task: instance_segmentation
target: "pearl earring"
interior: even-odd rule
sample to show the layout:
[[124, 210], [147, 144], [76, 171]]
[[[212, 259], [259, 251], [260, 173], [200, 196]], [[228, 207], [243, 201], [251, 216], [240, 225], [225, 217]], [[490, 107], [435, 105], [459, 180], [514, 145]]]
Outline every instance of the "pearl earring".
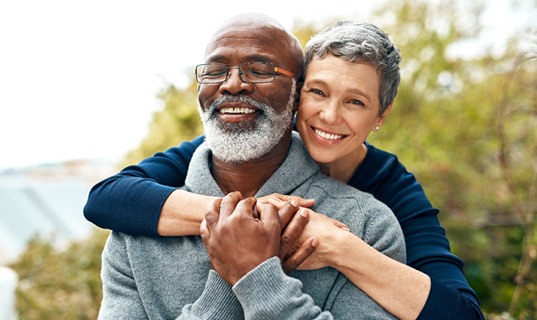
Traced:
[[375, 131], [379, 131], [380, 130], [380, 126], [376, 126], [375, 129]]

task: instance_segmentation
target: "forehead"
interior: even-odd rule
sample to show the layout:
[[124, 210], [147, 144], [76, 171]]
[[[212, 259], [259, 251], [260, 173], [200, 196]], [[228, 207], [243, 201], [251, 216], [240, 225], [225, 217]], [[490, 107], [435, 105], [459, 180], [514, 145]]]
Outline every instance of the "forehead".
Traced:
[[289, 63], [290, 59], [290, 44], [289, 37], [286, 32], [280, 29], [269, 26], [229, 26], [220, 30], [212, 39], [209, 43], [206, 49], [205, 56], [206, 61], [236, 62], [251, 61], [255, 60], [270, 61], [279, 65]]

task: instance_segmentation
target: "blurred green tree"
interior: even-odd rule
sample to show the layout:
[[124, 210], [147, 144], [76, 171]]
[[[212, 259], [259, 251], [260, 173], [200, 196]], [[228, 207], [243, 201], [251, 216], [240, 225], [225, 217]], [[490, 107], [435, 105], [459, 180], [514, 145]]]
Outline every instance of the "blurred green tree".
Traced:
[[[464, 51], [480, 36], [481, 27], [479, 18], [483, 8], [478, 4], [466, 4], [466, 16], [456, 2], [398, 1], [380, 9], [376, 16], [381, 27], [389, 32], [402, 51], [402, 82], [395, 106], [381, 133], [372, 136], [370, 142], [397, 154], [422, 183], [434, 205], [441, 209], [440, 218], [447, 231], [454, 252], [465, 261], [467, 277], [480, 296], [483, 309], [491, 318], [504, 312], [521, 319], [537, 319], [536, 270], [531, 268], [536, 256], [537, 246], [535, 216], [537, 212], [537, 101], [536, 97], [537, 79], [536, 38], [514, 37], [505, 46], [503, 52], [491, 47], [467, 56]], [[531, 35], [531, 32], [520, 31], [520, 35]]]
[[10, 266], [18, 273], [19, 281], [16, 294], [17, 298], [16, 306], [20, 320], [85, 319], [96, 319], [102, 297], [102, 287], [100, 278], [101, 254], [108, 232], [97, 228], [87, 240], [74, 242], [66, 248], [58, 248], [53, 245], [54, 240], [36, 237], [30, 241], [25, 252]]
[[139, 162], [142, 159], [176, 145], [182, 141], [189, 140], [201, 134], [203, 129], [197, 109], [197, 84], [194, 79], [191, 79], [191, 84], [182, 90], [171, 85], [165, 88], [158, 96], [163, 103], [163, 108], [154, 112], [147, 136], [143, 138], [138, 147], [130, 151], [120, 165], [122, 167]]

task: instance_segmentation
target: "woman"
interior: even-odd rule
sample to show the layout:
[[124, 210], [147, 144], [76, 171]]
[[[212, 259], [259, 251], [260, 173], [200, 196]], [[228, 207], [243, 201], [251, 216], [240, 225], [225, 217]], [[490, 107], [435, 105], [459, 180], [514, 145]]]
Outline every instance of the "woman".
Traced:
[[[463, 276], [461, 260], [449, 252], [449, 243], [437, 218], [438, 211], [431, 206], [418, 182], [398, 161], [396, 157], [365, 143], [369, 132], [379, 130], [390, 110], [399, 84], [399, 53], [387, 35], [373, 25], [350, 22], [342, 22], [318, 34], [309, 41], [306, 48], [306, 70], [297, 119], [297, 127], [310, 153], [326, 174], [361, 190], [372, 194], [390, 207], [397, 217], [405, 235], [408, 265], [401, 264], [383, 255], [346, 231], [312, 214], [306, 230], [319, 237], [319, 246], [300, 268], [309, 269], [330, 266], [337, 269], [386, 309], [399, 318], [464, 319], [483, 318], [475, 294]], [[156, 236], [199, 234], [199, 226], [210, 199], [174, 189], [183, 184], [186, 171], [193, 151], [203, 141], [202, 137], [147, 159], [99, 183], [92, 189], [84, 212], [87, 219], [102, 227], [133, 234]]]

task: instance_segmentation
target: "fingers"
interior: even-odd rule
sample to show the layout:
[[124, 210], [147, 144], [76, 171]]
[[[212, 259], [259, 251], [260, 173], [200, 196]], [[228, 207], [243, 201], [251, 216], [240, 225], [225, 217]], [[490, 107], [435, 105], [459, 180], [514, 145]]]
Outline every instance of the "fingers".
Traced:
[[259, 213], [259, 218], [263, 223], [271, 228], [277, 228], [276, 232], [280, 233], [281, 232], [280, 225], [280, 221], [279, 217], [278, 210], [275, 206], [267, 203], [267, 204], [262, 205], [261, 210]]
[[281, 239], [279, 256], [282, 260], [287, 254], [295, 245], [295, 243], [302, 233], [307, 224], [309, 220], [309, 209], [304, 208], [300, 208], [297, 214], [294, 215], [292, 220], [287, 226], [283, 232]]
[[219, 210], [221, 216], [223, 217], [227, 217], [232, 214], [236, 207], [238, 203], [242, 198], [242, 194], [238, 191], [233, 192], [229, 193], [222, 199]]
[[289, 202], [287, 202], [280, 207], [279, 213], [279, 217], [282, 228], [286, 228], [289, 223], [293, 218], [299, 209], [299, 207], [297, 201], [293, 199]]
[[237, 216], [242, 215], [246, 216], [247, 217], [252, 217], [256, 219], [260, 218], [259, 217], [259, 214], [256, 209], [256, 198], [252, 197], [248, 197], [248, 198], [243, 199], [238, 202], [232, 213]]
[[218, 221], [220, 209], [221, 204], [223, 200], [222, 198], [217, 198], [212, 201], [211, 202], [207, 208], [205, 215], [205, 219], [202, 221], [202, 225], [200, 225], [200, 230], [202, 233], [205, 229], [213, 227]]
[[294, 253], [289, 257], [285, 258], [282, 263], [283, 269], [285, 273], [289, 275], [299, 267], [314, 251], [318, 244], [318, 240], [312, 236], [302, 244], [295, 253]]
[[304, 199], [297, 197], [296, 197], [299, 202], [298, 205], [302, 207], [310, 208], [314, 205], [315, 201], [314, 199]]
[[333, 222], [335, 226], [346, 231], [350, 231], [350, 228], [345, 224], [335, 219], [328, 217], [326, 218], [330, 219]]
[[298, 206], [300, 206], [308, 208], [312, 207], [314, 205], [315, 201], [314, 199], [304, 199], [298, 196], [294, 196], [278, 194], [274, 193], [267, 196], [260, 198], [264, 201], [271, 203], [279, 208], [281, 208], [284, 204], [293, 200], [295, 200]]

